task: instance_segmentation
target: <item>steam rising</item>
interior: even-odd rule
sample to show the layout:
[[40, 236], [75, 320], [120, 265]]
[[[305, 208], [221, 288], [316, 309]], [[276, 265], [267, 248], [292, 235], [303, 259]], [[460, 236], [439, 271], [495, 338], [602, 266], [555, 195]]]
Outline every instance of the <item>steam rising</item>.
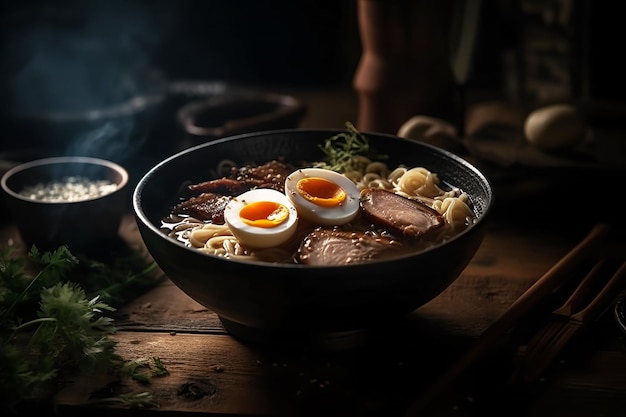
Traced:
[[12, 15], [4, 25], [6, 46], [3, 55], [3, 88], [5, 97], [10, 97], [7, 108], [12, 109], [13, 116], [37, 120], [42, 119], [51, 126], [50, 135], [58, 125], [73, 123], [77, 125], [69, 138], [67, 129], [62, 130], [63, 138], [49, 138], [56, 141], [61, 140], [68, 154], [87, 154], [107, 158], [135, 152], [145, 139], [137, 128], [137, 114], [159, 103], [163, 92], [161, 79], [152, 66], [152, 58], [162, 35], [162, 28], [167, 26], [158, 2], [96, 0], [61, 3], [67, 7], [40, 6], [37, 10], [26, 9]]

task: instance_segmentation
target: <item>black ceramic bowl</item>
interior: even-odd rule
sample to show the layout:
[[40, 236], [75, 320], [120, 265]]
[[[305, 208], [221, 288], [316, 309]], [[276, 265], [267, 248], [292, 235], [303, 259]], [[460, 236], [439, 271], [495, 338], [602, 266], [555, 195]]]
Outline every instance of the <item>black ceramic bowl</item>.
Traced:
[[439, 294], [457, 278], [472, 258], [482, 242], [486, 220], [493, 204], [493, 189], [487, 178], [471, 164], [456, 155], [422, 143], [389, 135], [366, 133], [372, 147], [389, 155], [388, 165], [423, 166], [438, 174], [442, 181], [461, 188], [469, 194], [476, 218], [475, 223], [452, 239], [425, 251], [388, 260], [341, 266], [313, 266], [232, 260], [202, 253], [168, 237], [159, 227], [178, 197], [183, 184], [206, 181], [209, 170], [225, 159], [231, 159], [238, 163], [256, 162], [261, 164], [280, 156], [293, 161], [324, 159], [318, 144], [342, 131], [327, 130], [289, 129], [244, 134], [220, 139], [185, 150], [163, 161], [150, 170], [138, 183], [133, 195], [133, 208], [141, 235], [151, 255], [171, 280], [193, 299], [217, 313], [225, 326], [232, 334], [250, 342], [267, 343], [284, 346], [293, 343], [311, 345], [340, 344], [383, 323], [398, 321]]

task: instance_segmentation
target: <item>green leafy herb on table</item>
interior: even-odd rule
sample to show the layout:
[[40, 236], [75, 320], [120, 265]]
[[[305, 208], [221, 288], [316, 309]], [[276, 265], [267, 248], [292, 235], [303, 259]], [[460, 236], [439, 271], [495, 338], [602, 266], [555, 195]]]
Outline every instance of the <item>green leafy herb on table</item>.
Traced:
[[143, 384], [149, 384], [151, 380], [151, 377], [161, 377], [169, 374], [169, 372], [159, 357], [153, 357], [151, 358], [140, 358], [126, 362], [123, 367], [123, 370], [133, 379]]
[[149, 392], [143, 392], [139, 393], [123, 393], [113, 397], [109, 397], [90, 400], [89, 405], [102, 404], [111, 404], [116, 403], [124, 405], [131, 408], [149, 408], [158, 406]]
[[[108, 316], [116, 310], [100, 295], [87, 295], [82, 285], [71, 279], [81, 262], [64, 245], [54, 251], [41, 253], [34, 246], [25, 257], [14, 256], [12, 247], [4, 248], [0, 251], [0, 389], [3, 399], [0, 409], [11, 411], [22, 401], [45, 398], [53, 393], [57, 379], [67, 372], [104, 370], [122, 364], [115, 352], [115, 342], [108, 337], [116, 331], [112, 318]], [[86, 259], [83, 282], [96, 282], [106, 288], [104, 293], [111, 299], [120, 294], [123, 287], [120, 272], [97, 262], [90, 264]], [[127, 282], [137, 283], [141, 276], [152, 270], [152, 266], [145, 267]], [[142, 401], [134, 398], [133, 403]], [[92, 291], [97, 292], [95, 286]]]
[[340, 173], [344, 173], [355, 170], [361, 170], [361, 165], [371, 160], [380, 160], [387, 159], [387, 155], [380, 154], [374, 149], [370, 147], [367, 137], [356, 129], [352, 123], [346, 122], [346, 132], [337, 134], [327, 139], [319, 146], [325, 156], [325, 161], [316, 163], [314, 167], [332, 170]]
[[105, 262], [79, 255], [79, 265], [72, 272], [70, 278], [80, 283], [90, 296], [98, 295], [107, 302], [111, 303], [122, 304], [139, 290], [154, 285], [155, 280], [152, 274], [157, 268], [157, 264], [153, 262], [147, 264], [144, 258], [138, 252], [116, 257]]

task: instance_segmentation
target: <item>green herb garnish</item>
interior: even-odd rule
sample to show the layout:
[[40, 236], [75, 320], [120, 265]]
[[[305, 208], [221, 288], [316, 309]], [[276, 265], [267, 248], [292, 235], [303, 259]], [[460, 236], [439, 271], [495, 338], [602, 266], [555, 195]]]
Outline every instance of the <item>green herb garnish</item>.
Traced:
[[90, 405], [101, 404], [109, 404], [118, 403], [130, 408], [150, 408], [159, 406], [155, 401], [151, 393], [147, 392], [142, 392], [138, 393], [125, 393], [110, 397], [92, 400], [88, 401]]
[[[123, 266], [116, 264], [108, 266], [100, 262], [74, 256], [65, 245], [53, 251], [39, 252], [35, 246], [24, 256], [15, 256], [13, 247], [0, 248], [0, 391], [3, 397], [0, 410], [12, 413], [21, 402], [32, 399], [45, 399], [53, 395], [56, 381], [66, 373], [80, 371], [98, 371], [120, 368], [122, 361], [114, 351], [116, 342], [108, 337], [116, 332], [113, 319], [107, 315], [117, 310], [106, 300], [120, 300], [128, 285], [155, 283], [154, 278], [146, 276], [155, 266], [133, 261]], [[132, 405], [146, 398], [130, 396]], [[103, 289], [104, 297], [98, 293], [99, 288]], [[89, 286], [90, 294], [86, 293], [85, 286]]]
[[3, 250], [0, 262], [0, 290], [3, 294], [0, 305], [0, 389], [6, 399], [1, 406], [11, 408], [24, 399], [41, 398], [49, 394], [50, 387], [61, 373], [73, 369], [103, 369], [115, 359], [114, 349], [115, 343], [107, 337], [115, 331], [112, 320], [104, 314], [116, 310], [96, 297], [88, 299], [80, 285], [64, 279], [78, 262], [64, 245], [57, 251], [40, 254], [35, 248], [28, 253], [33, 264], [41, 268], [33, 278], [25, 270], [25, 260], [20, 258], [10, 258], [10, 249]]
[[159, 357], [153, 357], [151, 358], [140, 358], [126, 362], [123, 367], [123, 371], [127, 373], [133, 379], [143, 384], [149, 384], [152, 377], [162, 377], [170, 374], [169, 372]]
[[386, 159], [388, 155], [380, 154], [374, 149], [370, 147], [368, 139], [365, 135], [357, 130], [351, 122], [346, 122], [346, 132], [337, 134], [325, 140], [323, 144], [319, 145], [325, 156], [325, 160], [314, 164], [315, 167], [327, 169], [342, 173], [358, 170], [362, 170], [364, 164], [371, 160], [379, 160]]

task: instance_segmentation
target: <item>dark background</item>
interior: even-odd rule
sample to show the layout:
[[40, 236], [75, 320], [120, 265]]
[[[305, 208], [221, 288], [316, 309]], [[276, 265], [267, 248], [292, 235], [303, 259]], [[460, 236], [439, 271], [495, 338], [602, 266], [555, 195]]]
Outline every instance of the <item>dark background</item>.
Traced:
[[36, 109], [50, 107], [69, 107], [87, 102], [114, 102], [143, 88], [156, 72], [168, 80], [216, 80], [246, 84], [328, 85], [349, 86], [360, 52], [356, 19], [356, 2], [343, 0], [303, 1], [274, 0], [268, 1], [234, 0], [225, 1], [179, 0], [134, 0], [38, 1], [29, 0], [17, 2], [2, 2], [2, 60], [0, 66], [3, 99], [12, 98], [11, 104]]
[[[217, 80], [247, 84], [350, 87], [361, 52], [357, 21], [357, 0], [268, 0], [264, 1], [246, 0], [59, 0], [2, 1], [0, 83], [3, 105], [37, 109], [78, 106], [88, 102], [115, 102], [144, 88], [156, 73], [167, 80], [178, 79]], [[485, 0], [483, 4], [483, 13], [474, 64], [469, 83], [478, 88], [500, 89], [505, 82], [503, 56], [513, 54], [520, 60], [534, 52], [540, 60], [549, 60], [547, 53], [562, 54], [562, 46], [538, 52], [529, 51], [528, 35], [564, 40], [567, 44], [568, 90], [575, 96], [589, 95], [603, 99], [620, 100], [625, 90], [622, 79], [625, 68], [618, 50], [624, 39], [620, 13], [615, 13], [610, 2], [593, 2], [589, 0], [571, 0], [559, 3], [570, 5], [574, 9], [571, 20], [565, 24], [558, 24], [559, 2], [546, 0]], [[528, 76], [528, 67], [516, 60], [517, 77]]]
[[[357, 14], [357, 0], [224, 0], [24, 0], [1, 2], [0, 116], [40, 114], [52, 111], [75, 111], [114, 105], [173, 80], [214, 80], [254, 86], [295, 86], [313, 89], [336, 88], [350, 90], [361, 52]], [[624, 39], [621, 16], [610, 7], [612, 3], [587, 0], [484, 0], [478, 42], [468, 88], [500, 92], [509, 98], [540, 100], [544, 91], [555, 91], [567, 99], [622, 102], [626, 89], [623, 79], [626, 69], [620, 54]], [[566, 22], [558, 21], [565, 6], [574, 10]], [[518, 82], [511, 91], [511, 80]], [[422, 0], [390, 0], [397, 2]]]

